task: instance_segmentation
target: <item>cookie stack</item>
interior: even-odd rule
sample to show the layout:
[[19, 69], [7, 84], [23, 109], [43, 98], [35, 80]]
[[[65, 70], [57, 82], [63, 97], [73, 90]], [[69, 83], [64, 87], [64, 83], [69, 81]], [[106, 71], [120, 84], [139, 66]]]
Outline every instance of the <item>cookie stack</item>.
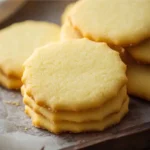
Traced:
[[[61, 41], [72, 39], [85, 37], [91, 40], [98, 42], [104, 42], [108, 44], [112, 48], [122, 53], [122, 49], [124, 48], [126, 55], [129, 57], [126, 62], [128, 64], [127, 75], [129, 80], [128, 83], [128, 93], [135, 96], [146, 99], [146, 100], [150, 100], [150, 94], [148, 89], [150, 88], [150, 39], [149, 41], [150, 35], [150, 19], [149, 15], [150, 11], [150, 0], [112, 0], [114, 1], [107, 0], [80, 0], [66, 10], [63, 16], [64, 23], [61, 30]], [[132, 61], [127, 61], [132, 59]]]
[[118, 52], [113, 51], [104, 43], [97, 43], [83, 38], [64, 42], [52, 43], [36, 50], [32, 55], [24, 64], [24, 71], [22, 79], [23, 85], [22, 89], [23, 99], [25, 106], [25, 112], [31, 117], [33, 125], [37, 127], [46, 129], [54, 133], [58, 133], [68, 131], [72, 132], [95, 131], [100, 131], [119, 122], [128, 111], [128, 104], [129, 102], [126, 89], [127, 78], [125, 73], [126, 67], [120, 58]]
[[146, 100], [150, 100], [150, 91], [149, 93], [150, 85], [150, 41], [149, 39], [137, 45], [125, 49], [127, 50], [126, 55], [129, 56], [125, 58], [127, 59], [125, 60], [128, 65], [127, 75], [129, 80], [128, 81], [128, 93], [134, 96], [136, 96]]
[[60, 31], [60, 27], [54, 24], [44, 22], [32, 21], [24, 21], [26, 22], [16, 23], [0, 31], [0, 84], [9, 89], [18, 89], [20, 88], [22, 84], [21, 79], [23, 71], [22, 65], [27, 58], [31, 55], [35, 48], [46, 44], [52, 41], [56, 41], [59, 40]]

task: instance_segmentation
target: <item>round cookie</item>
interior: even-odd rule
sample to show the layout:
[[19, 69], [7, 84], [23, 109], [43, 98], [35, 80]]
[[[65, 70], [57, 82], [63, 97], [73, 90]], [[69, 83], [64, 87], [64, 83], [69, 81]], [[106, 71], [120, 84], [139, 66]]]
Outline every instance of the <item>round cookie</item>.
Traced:
[[73, 27], [79, 30], [83, 36], [84, 37], [86, 37], [95, 41], [104, 42], [115, 45], [122, 46], [128, 46], [132, 44], [136, 44], [150, 37], [150, 16], [149, 18], [150, 10], [150, 1], [148, 0], [111, 0], [113, 1], [107, 0], [82, 0], [77, 2], [71, 11], [69, 18]]
[[71, 10], [75, 4], [75, 2], [73, 3], [71, 3], [67, 5], [62, 15], [61, 16], [61, 23], [64, 24], [68, 18], [69, 12], [70, 14]]
[[138, 62], [145, 64], [150, 64], [150, 39], [147, 40], [135, 46], [130, 47], [126, 49], [131, 56]]
[[35, 48], [46, 44], [52, 41], [56, 41], [59, 40], [60, 27], [54, 24], [49, 23], [45, 22], [31, 21], [24, 21], [26, 22], [17, 23], [10, 26], [0, 31], [0, 67], [7, 76], [12, 76], [21, 77], [22, 75], [22, 65], [25, 60], [31, 55]]
[[[9, 79], [13, 77], [18, 78], [16, 79], [21, 80], [22, 75], [23, 71], [22, 65], [27, 58], [31, 55], [35, 48], [42, 46], [52, 41], [56, 41], [59, 40], [60, 32], [60, 27], [55, 24], [47, 23], [48, 22], [28, 21], [24, 21], [26, 22], [16, 23], [8, 27], [1, 30], [0, 33], [0, 68], [3, 73], [4, 76]], [[6, 85], [5, 87], [10, 88], [5, 83], [2, 85]], [[17, 86], [13, 86], [14, 84], [11, 85], [12, 88], [17, 88], [15, 87]], [[18, 89], [20, 86], [17, 87]]]
[[71, 25], [68, 20], [62, 25], [60, 35], [60, 40], [63, 41], [67, 40], [76, 39], [82, 38], [81, 33], [80, 35], [79, 31], [75, 30]]
[[33, 98], [38, 105], [46, 107], [51, 108], [52, 111], [65, 110], [75, 111], [84, 110], [92, 108], [97, 108], [106, 102], [117, 96], [118, 91], [126, 84], [127, 80], [125, 73], [126, 67], [119, 57], [119, 53], [114, 51], [108, 47], [106, 43], [99, 43], [93, 42], [87, 39], [79, 39], [62, 42], [52, 43], [39, 49], [35, 51], [31, 57], [24, 63], [24, 68], [25, 68], [22, 80], [25, 86], [27, 94]]

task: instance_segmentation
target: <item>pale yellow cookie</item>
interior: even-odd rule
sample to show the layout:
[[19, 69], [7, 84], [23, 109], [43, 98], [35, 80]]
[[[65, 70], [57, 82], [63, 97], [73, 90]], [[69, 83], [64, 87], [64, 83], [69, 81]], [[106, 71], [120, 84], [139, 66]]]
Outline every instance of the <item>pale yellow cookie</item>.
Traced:
[[134, 96], [139, 97], [146, 100], [150, 100], [150, 91], [149, 93], [150, 85], [150, 66], [145, 65], [141, 65], [135, 64], [133, 65], [128, 65], [127, 73], [128, 81], [127, 87], [128, 89], [128, 93]]
[[8, 88], [9, 89], [19, 89], [20, 88], [22, 84], [21, 80], [16, 78], [10, 77], [5, 76], [0, 70], [0, 84], [3, 86]]
[[67, 40], [76, 39], [82, 38], [82, 35], [78, 32], [80, 31], [75, 30], [71, 25], [69, 22], [70, 21], [67, 21], [62, 25], [60, 35], [60, 40], [63, 41]]
[[79, 0], [72, 9], [70, 14], [69, 16], [71, 23], [73, 27], [79, 30], [83, 36], [91, 39], [95, 41], [104, 42], [115, 45], [124, 46], [128, 46], [131, 44], [136, 44], [150, 37], [150, 16], [149, 18], [150, 10], [150, 1], [148, 0], [94, 0]]
[[76, 112], [72, 111], [64, 111], [52, 112], [50, 109], [42, 107], [36, 104], [35, 101], [24, 92], [25, 93], [24, 96], [23, 101], [25, 104], [25, 105], [30, 107], [35, 112], [40, 114], [46, 118], [50, 121], [52, 122], [63, 121], [79, 122], [96, 121], [96, 120], [99, 121], [103, 120], [104, 118], [113, 113], [118, 113], [116, 112], [120, 111], [122, 105], [126, 99], [127, 95], [126, 87], [123, 87], [119, 92], [116, 98], [114, 98], [108, 102], [104, 103], [100, 108], [94, 109], [88, 109], [90, 110]]
[[127, 64], [127, 74], [128, 80], [127, 89], [128, 93], [132, 95], [146, 100], [150, 100], [150, 91], [149, 93], [150, 85], [150, 66], [148, 65], [143, 65], [137, 64], [135, 60], [133, 60], [129, 54], [125, 53], [124, 60]]
[[36, 50], [33, 54], [24, 64], [24, 68], [25, 68], [22, 80], [25, 86], [27, 94], [33, 98], [37, 104], [41, 106], [45, 106], [49, 108], [53, 111], [60, 110], [66, 110], [75, 111], [84, 110], [92, 108], [99, 108], [103, 104], [111, 99], [116, 97], [119, 91], [127, 82], [125, 71], [126, 71], [126, 66], [121, 60], [118, 53], [109, 48], [106, 43], [98, 43], [91, 41], [87, 39], [79, 39], [77, 40], [72, 40], [63, 42], [53, 43]]
[[[22, 65], [27, 58], [31, 55], [35, 48], [46, 44], [52, 41], [56, 41], [59, 40], [60, 32], [60, 27], [54, 24], [49, 23], [45, 22], [31, 21], [24, 21], [26, 22], [16, 23], [0, 31], [0, 68], [4, 74], [8, 77], [12, 76], [19, 79], [21, 78], [23, 71]], [[3, 84], [6, 85], [7, 88], [7, 84]]]
[[130, 47], [125, 50], [128, 50], [129, 54], [138, 62], [146, 64], [150, 64], [150, 39], [147, 40], [135, 46]]
[[67, 5], [64, 11], [61, 16], [61, 23], [64, 24], [68, 18], [68, 16], [71, 11], [71, 10], [75, 4], [75, 2], [73, 3], [71, 3]]
[[120, 121], [125, 115], [128, 111], [129, 98], [128, 100], [128, 97], [122, 106], [119, 112], [117, 113], [112, 114], [109, 116], [100, 121], [94, 121], [78, 123], [66, 121], [62, 121], [55, 123], [54, 122], [52, 123], [46, 118], [39, 114], [34, 112], [30, 107], [26, 106], [25, 107], [25, 113], [31, 117], [33, 125], [36, 127], [45, 129], [51, 131], [49, 132], [58, 133], [65, 132], [67, 131], [76, 133], [88, 131], [102, 131], [106, 128], [116, 124], [120, 122]]

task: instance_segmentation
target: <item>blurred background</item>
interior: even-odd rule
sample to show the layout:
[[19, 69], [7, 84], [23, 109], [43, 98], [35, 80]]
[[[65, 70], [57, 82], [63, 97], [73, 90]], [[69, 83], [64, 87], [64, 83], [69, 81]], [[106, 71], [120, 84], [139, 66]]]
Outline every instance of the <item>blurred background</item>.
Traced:
[[13, 23], [22, 21], [27, 20], [33, 20], [48, 21], [60, 24], [60, 16], [64, 9], [67, 5], [68, 4], [75, 1], [76, 0], [0, 0], [0, 29], [1, 29]]

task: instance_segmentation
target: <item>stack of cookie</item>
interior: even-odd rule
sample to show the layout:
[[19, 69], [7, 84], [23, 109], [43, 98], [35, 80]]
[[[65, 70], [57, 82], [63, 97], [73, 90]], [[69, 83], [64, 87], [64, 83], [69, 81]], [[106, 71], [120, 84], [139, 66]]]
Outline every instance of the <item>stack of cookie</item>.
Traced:
[[52, 43], [36, 50], [32, 55], [24, 64], [24, 71], [22, 79], [23, 83], [22, 92], [24, 98], [25, 108], [25, 112], [31, 117], [33, 125], [37, 127], [46, 129], [54, 133], [58, 133], [68, 131], [72, 132], [95, 131], [100, 131], [119, 122], [128, 111], [128, 106], [129, 100], [127, 95], [126, 86], [127, 80], [125, 72], [126, 71], [126, 67], [120, 58], [118, 52], [113, 51], [104, 43], [97, 43], [83, 38], [64, 42]]
[[18, 89], [20, 88], [22, 84], [21, 79], [23, 71], [22, 65], [27, 58], [31, 55], [35, 48], [46, 44], [52, 41], [56, 41], [59, 40], [60, 31], [60, 27], [57, 25], [45, 22], [31, 21], [24, 21], [26, 22], [16, 23], [0, 31], [0, 84], [9, 89]]
[[[126, 62], [128, 64], [127, 75], [129, 80], [128, 85], [128, 93], [138, 97], [143, 98], [150, 101], [150, 94], [148, 90], [150, 87], [150, 39], [149, 41], [150, 35], [150, 19], [149, 15], [150, 11], [150, 1], [148, 0], [114, 0], [113, 1], [107, 0], [80, 0], [66, 10], [63, 16], [63, 25], [61, 31], [61, 41], [72, 39], [80, 38], [85, 37], [91, 40], [98, 42], [104, 42], [114, 49], [122, 53], [122, 48], [128, 52], [128, 57], [133, 57], [127, 59]], [[133, 59], [134, 60], [128, 62], [129, 59]]]
[[127, 50], [126, 55], [127, 55], [126, 60], [125, 60], [128, 66], [127, 74], [128, 78], [128, 93], [134, 96], [136, 96], [146, 100], [150, 100], [150, 91], [149, 93], [150, 85], [150, 41], [149, 39], [135, 46], [133, 46], [125, 49]]

